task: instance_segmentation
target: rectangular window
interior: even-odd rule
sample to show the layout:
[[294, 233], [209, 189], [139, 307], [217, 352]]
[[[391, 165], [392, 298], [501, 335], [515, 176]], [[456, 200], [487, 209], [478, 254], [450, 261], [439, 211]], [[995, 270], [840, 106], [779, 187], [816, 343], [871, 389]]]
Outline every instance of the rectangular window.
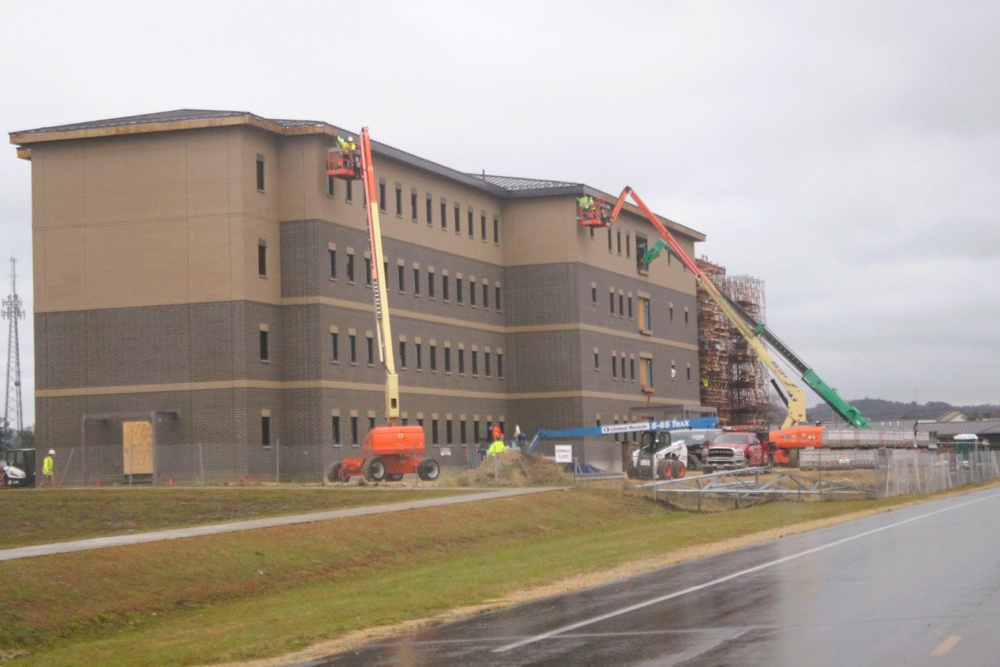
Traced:
[[378, 188], [378, 198], [379, 210], [385, 213], [387, 209], [386, 194], [386, 184], [384, 180], [380, 180]]
[[456, 299], [457, 303], [462, 304], [463, 302], [463, 280], [460, 278], [456, 278], [455, 282], [456, 286]]
[[453, 421], [450, 419], [446, 419], [446, 444], [453, 444]]
[[422, 370], [422, 343], [415, 343], [415, 360], [417, 370]]
[[260, 359], [263, 363], [269, 361], [269, 332], [265, 330], [261, 330], [259, 333], [259, 343]]
[[441, 230], [447, 230], [447, 205], [446, 200], [442, 197], [440, 205], [440, 212]]
[[353, 194], [352, 181], [346, 181], [345, 196], [345, 201], [349, 202], [353, 202]]
[[432, 419], [432, 444], [438, 444], [439, 440], [438, 425], [438, 419]]
[[411, 217], [415, 222], [418, 218], [418, 205], [417, 201], [418, 195], [416, 190], [411, 190]]
[[480, 425], [478, 420], [473, 422], [473, 443], [475, 444], [479, 442], [480, 438]]
[[459, 422], [460, 426], [460, 444], [467, 444], [467, 422], [463, 420]]
[[358, 419], [355, 415], [350, 418], [351, 428], [351, 445], [358, 445], [358, 439], [359, 435], [358, 430]]
[[591, 290], [592, 302], [595, 306], [597, 303], [597, 290], [596, 286], [592, 286]]
[[442, 275], [442, 297], [445, 302], [449, 300], [449, 275]]
[[444, 351], [444, 369], [446, 373], [451, 373], [451, 348], [445, 346]]
[[469, 285], [470, 286], [469, 295], [470, 305], [474, 307], [477, 305], [476, 291], [476, 287], [474, 279], [470, 278]]
[[495, 306], [497, 312], [501, 311], [501, 288], [499, 285], [495, 287]]
[[599, 351], [595, 350], [594, 353], [594, 370], [599, 370]]
[[487, 238], [487, 218], [485, 213], [481, 213], [481, 240], [486, 242]]
[[636, 237], [636, 262], [637, 272], [644, 273], [648, 272], [648, 265], [644, 260], [645, 253], [648, 251], [648, 241], [645, 236], [637, 234]]
[[338, 333], [334, 332], [330, 332], [331, 348], [331, 358], [332, 362], [339, 362], [339, 348]]
[[259, 153], [256, 157], [256, 182], [258, 192], [265, 192], [265, 179], [264, 160], [264, 156]]
[[270, 447], [270, 416], [261, 416], [261, 445], [266, 448]]
[[496, 356], [497, 358], [497, 375], [500, 379], [504, 376], [503, 365], [503, 356], [502, 352], [497, 352]]
[[638, 299], [638, 319], [640, 332], [645, 333], [649, 333], [652, 331], [651, 324], [651, 309], [650, 300], [647, 298], [639, 296]]
[[652, 358], [642, 358], [640, 361], [640, 382], [642, 390], [648, 392], [653, 391], [654, 385], [653, 386]]
[[493, 222], [493, 241], [495, 244], [499, 244], [499, 217], [494, 215]]
[[435, 373], [437, 369], [436, 358], [436, 345], [432, 344], [429, 347], [429, 358], [430, 370]]
[[413, 291], [414, 295], [420, 295], [420, 272], [419, 268], [413, 268]]
[[366, 256], [365, 261], [365, 267], [364, 271], [365, 281], [365, 285], [369, 287], [372, 286], [372, 263], [370, 258]]
[[478, 376], [478, 350], [471, 350], [472, 374], [474, 376]]
[[401, 293], [405, 292], [405, 267], [401, 265], [397, 265], [398, 285], [398, 289]]
[[373, 430], [374, 429], [376, 425], [376, 421], [375, 417], [368, 417], [368, 426], [369, 432]]
[[474, 238], [474, 224], [473, 220], [474, 214], [473, 210], [470, 206], [467, 213], [467, 232], [469, 238]]
[[613, 316], [615, 313], [615, 296], [613, 291], [612, 291], [608, 294], [610, 294], [610, 314]]
[[327, 195], [331, 197], [335, 196], [335, 177], [331, 175], [327, 175]]
[[489, 285], [486, 283], [482, 283], [482, 299], [483, 305], [484, 310], [489, 308]]
[[626, 257], [631, 259], [631, 237], [627, 232], [625, 236], [626, 244]]
[[464, 349], [460, 348], [458, 350], [458, 370], [459, 374], [464, 375], [465, 373], [465, 360]]
[[454, 209], [454, 227], [457, 235], [461, 233], [461, 226], [460, 222], [461, 210], [460, 204], [456, 201]]
[[357, 363], [356, 344], [356, 334], [349, 334], [349, 341], [350, 363]]
[[673, 307], [671, 304], [668, 308], [668, 318], [671, 325], [674, 321], [674, 316]]
[[620, 230], [616, 232], [617, 250], [617, 254], [620, 256], [622, 253], [622, 245], [621, 240], [622, 236]]
[[406, 368], [406, 345], [405, 341], [400, 340], [398, 346], [399, 344], [399, 362], [400, 368]]
[[402, 187], [400, 184], [396, 184], [395, 189], [395, 212], [397, 217], [402, 217]]
[[332, 435], [331, 440], [332, 444], [340, 444], [340, 416], [331, 416], [331, 429]]
[[331, 249], [328, 251], [329, 255], [329, 277], [332, 279], [336, 279], [337, 266], [336, 249]]
[[689, 383], [690, 382], [692, 377], [692, 370], [690, 366], [686, 366], [686, 379]]
[[619, 315], [624, 317], [624, 294], [619, 293], [618, 297]]
[[617, 379], [617, 357], [616, 353], [612, 352], [611, 357], [611, 361], [612, 375], [613, 379]]
[[261, 277], [267, 277], [267, 247], [265, 241], [261, 240], [258, 245], [258, 270]]
[[636, 378], [635, 369], [635, 358], [631, 356], [629, 360], [630, 374], [630, 380], [634, 382]]
[[484, 368], [486, 377], [491, 377], [491, 352], [484, 352]]
[[374, 362], [374, 341], [372, 335], [367, 335], [366, 339], [367, 355], [367, 363], [370, 367]]
[[627, 300], [628, 308], [628, 317], [630, 320], [633, 319], [633, 299], [631, 295], [630, 295]]
[[347, 265], [346, 270], [347, 280], [352, 283], [355, 281], [354, 259], [354, 255], [348, 252], [347, 257]]
[[689, 312], [687, 308], [685, 308], [684, 313], [684, 322], [685, 326], [689, 326]]
[[432, 218], [433, 212], [433, 199], [429, 193], [426, 197], [426, 222], [428, 226], [433, 226], [433, 222]]
[[607, 236], [608, 234], [608, 251], [609, 253], [613, 251], [612, 238], [612, 231], [610, 227], [609, 226]]
[[435, 296], [435, 274], [432, 272], [428, 272], [427, 280], [428, 288], [428, 296], [433, 299]]

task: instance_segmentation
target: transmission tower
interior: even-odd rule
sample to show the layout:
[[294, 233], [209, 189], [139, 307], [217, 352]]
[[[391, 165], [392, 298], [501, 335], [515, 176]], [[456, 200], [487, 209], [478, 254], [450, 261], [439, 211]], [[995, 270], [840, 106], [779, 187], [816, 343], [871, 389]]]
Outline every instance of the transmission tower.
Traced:
[[16, 444], [23, 426], [23, 422], [18, 330], [18, 320], [25, 318], [21, 300], [16, 291], [16, 258], [10, 258], [10, 272], [11, 294], [2, 301], [2, 317], [9, 320], [6, 396], [3, 427], [13, 430], [11, 444]]

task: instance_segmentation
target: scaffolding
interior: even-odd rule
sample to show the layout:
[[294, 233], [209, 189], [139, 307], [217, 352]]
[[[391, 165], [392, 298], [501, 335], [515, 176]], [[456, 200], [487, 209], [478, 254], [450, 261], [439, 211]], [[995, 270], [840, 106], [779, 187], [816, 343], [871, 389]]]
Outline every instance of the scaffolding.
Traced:
[[[699, 359], [702, 405], [716, 408], [721, 426], [750, 426], [766, 428], [769, 420], [768, 373], [739, 331], [705, 291], [699, 287], [697, 294]], [[703, 256], [696, 264], [714, 284], [758, 321], [765, 321], [765, 301], [763, 280], [747, 276], [727, 276], [725, 267], [713, 263]]]

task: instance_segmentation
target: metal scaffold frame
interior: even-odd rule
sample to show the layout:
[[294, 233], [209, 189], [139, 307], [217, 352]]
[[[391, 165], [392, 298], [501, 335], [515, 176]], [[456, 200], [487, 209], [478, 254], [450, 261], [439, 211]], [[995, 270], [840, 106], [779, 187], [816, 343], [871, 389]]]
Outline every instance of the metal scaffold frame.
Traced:
[[18, 442], [23, 426], [23, 416], [19, 351], [18, 320], [23, 319], [25, 315], [22, 301], [16, 291], [16, 258], [10, 258], [10, 272], [11, 294], [2, 301], [2, 316], [9, 321], [8, 352], [4, 420], [2, 426], [13, 431], [13, 445]]
[[[766, 427], [769, 420], [768, 371], [749, 347], [745, 338], [721, 309], [700, 286], [697, 293], [699, 340], [699, 363], [701, 370], [701, 404], [716, 407], [721, 425], [748, 425]], [[765, 301], [763, 280], [747, 276], [727, 276], [725, 267], [712, 263], [704, 256], [696, 262], [698, 266], [720, 290], [759, 321], [765, 321]]]

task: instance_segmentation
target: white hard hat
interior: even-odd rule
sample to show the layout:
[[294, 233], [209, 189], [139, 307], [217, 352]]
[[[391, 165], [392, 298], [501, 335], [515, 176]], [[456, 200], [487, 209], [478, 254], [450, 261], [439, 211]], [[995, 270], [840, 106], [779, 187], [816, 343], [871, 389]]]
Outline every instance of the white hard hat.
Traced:
[[50, 455], [55, 455], [55, 451], [51, 449], [50, 449], [48, 453]]

